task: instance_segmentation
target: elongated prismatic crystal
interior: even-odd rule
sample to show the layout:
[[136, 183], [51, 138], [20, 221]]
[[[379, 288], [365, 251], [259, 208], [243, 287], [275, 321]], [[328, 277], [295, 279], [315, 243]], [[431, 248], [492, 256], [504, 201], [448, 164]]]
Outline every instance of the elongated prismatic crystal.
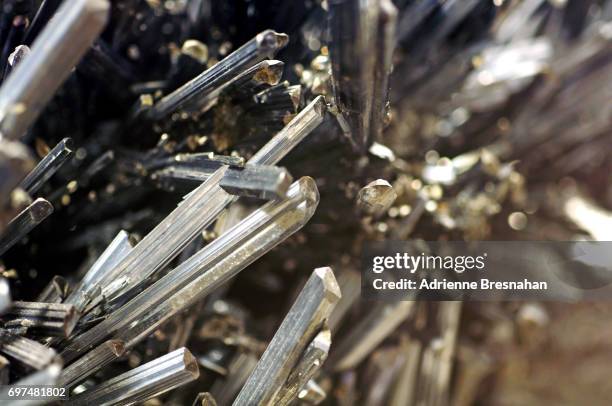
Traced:
[[149, 119], [160, 120], [180, 109], [198, 109], [200, 106], [199, 102], [208, 98], [212, 94], [216, 94], [232, 79], [237, 77], [247, 68], [267, 58], [271, 58], [288, 43], [288, 37], [284, 34], [279, 34], [269, 29], [260, 33], [241, 47], [213, 66], [172, 93], [166, 96], [153, 106], [149, 112]]
[[40, 370], [49, 365], [57, 356], [56, 351], [33, 340], [12, 334], [5, 329], [0, 329], [0, 352], [34, 369]]
[[249, 97], [265, 89], [269, 86], [277, 85], [279, 82], [283, 73], [284, 63], [277, 60], [265, 60], [250, 68], [240, 75], [223, 89], [221, 93], [225, 96], [237, 99], [241, 99]]
[[[187, 195], [180, 205], [135, 247], [127, 257], [109, 273], [108, 280], [114, 279], [113, 289], [105, 292], [107, 296], [112, 297], [134, 286], [156, 272], [173, 258], [202, 230], [213, 222], [225, 207], [236, 199], [219, 186], [228, 168], [224, 167], [219, 169], [199, 187]], [[247, 165], [274, 165], [284, 157], [323, 121], [326, 109], [323, 97], [318, 97], [306, 107], [286, 126], [267, 143], [248, 161]]]
[[319, 332], [308, 346], [291, 372], [284, 386], [275, 397], [272, 403], [276, 405], [288, 405], [298, 398], [299, 393], [307, 384], [310, 379], [318, 372], [328, 356], [331, 344], [331, 333], [329, 329], [324, 329]]
[[69, 138], [64, 138], [50, 151], [26, 177], [19, 186], [31, 195], [35, 194], [46, 181], [65, 163], [72, 153], [72, 140]]
[[268, 142], [253, 155], [247, 162], [248, 165], [275, 165], [279, 162], [312, 132], [316, 128], [324, 121], [327, 108], [325, 100], [322, 96], [318, 96], [308, 105]]
[[58, 381], [58, 386], [70, 387], [84, 380], [123, 355], [125, 351], [125, 347], [123, 342], [119, 340], [109, 340], [97, 347], [63, 369]]
[[221, 167], [205, 182], [199, 187], [135, 246], [128, 255], [105, 276], [105, 280], [114, 282], [115, 290], [106, 294], [111, 295], [128, 286], [132, 286], [145, 279], [164, 266], [172, 259], [203, 229], [213, 221], [223, 209], [232, 201], [233, 197], [218, 185], [228, 167]]
[[64, 3], [34, 42], [26, 63], [22, 63], [17, 66], [0, 89], [0, 135], [9, 139], [16, 139], [21, 137], [36, 119], [51, 98], [105, 26], [110, 5], [107, 0], [74, 0]]
[[397, 17], [397, 11], [391, 1], [367, 0], [361, 1], [337, 0], [330, 3], [329, 17], [330, 43], [330, 54], [332, 65], [332, 80], [334, 101], [339, 109], [338, 118], [342, 128], [360, 151], [365, 152], [373, 139], [373, 135], [380, 135], [383, 127], [388, 93], [388, 79], [391, 69], [391, 58], [395, 43], [395, 28]]
[[55, 275], [49, 282], [41, 292], [36, 299], [37, 302], [54, 303], [60, 303], [67, 297], [70, 286], [68, 282], [63, 277]]
[[283, 386], [301, 354], [328, 318], [341, 296], [339, 288], [331, 268], [317, 268], [310, 277], [272, 339], [258, 363], [233, 404], [235, 406], [269, 404]]
[[247, 164], [264, 165], [273, 165], [277, 163], [291, 150], [298, 144], [319, 125], [323, 122], [326, 110], [325, 100], [322, 96], [318, 96], [295, 117], [278, 133], [274, 136], [272, 140], [265, 145], [256, 153], [250, 158]]
[[132, 248], [129, 239], [128, 233], [123, 230], [121, 230], [102, 254], [91, 267], [79, 283], [73, 290], [64, 302], [68, 304], [73, 304], [78, 311], [82, 312], [91, 299], [97, 294], [101, 293], [101, 289], [104, 284], [109, 281], [108, 275], [110, 270], [128, 255]]
[[[286, 169], [273, 166], [261, 165], [249, 165], [248, 167], [240, 169], [228, 168], [220, 182], [220, 186], [229, 193], [234, 195], [255, 197], [269, 200], [274, 199], [283, 198], [292, 181], [291, 175]], [[177, 182], [195, 185], [207, 180], [213, 172], [214, 166], [210, 165], [210, 169], [205, 165], [192, 166], [188, 167], [179, 165], [168, 167], [153, 174], [154, 179], [162, 184], [166, 183], [173, 184]]]
[[238, 353], [231, 362], [228, 367], [228, 374], [222, 379], [217, 380], [211, 388], [211, 392], [220, 405], [230, 404], [245, 383], [258, 361], [256, 356], [251, 353]]
[[187, 349], [181, 348], [142, 365], [103, 383], [83, 393], [69, 399], [65, 404], [73, 405], [131, 404], [144, 401], [199, 378], [199, 371], [197, 361]]
[[328, 325], [333, 334], [337, 332], [345, 316], [356, 302], [359, 300], [361, 292], [361, 276], [359, 272], [354, 270], [344, 269], [343, 272], [339, 273], [337, 280], [343, 296], [336, 306], [329, 319]]
[[29, 302], [15, 301], [7, 313], [7, 320], [4, 324], [4, 328], [26, 327], [29, 332], [45, 335], [61, 336], [68, 337], [74, 328], [78, 319], [78, 314], [75, 310], [74, 306], [68, 304], [56, 303]]
[[319, 200], [318, 190], [313, 179], [304, 176], [290, 187], [285, 200], [269, 202], [237, 224], [123, 306], [109, 315], [104, 321], [75, 339], [62, 354], [65, 360], [70, 361], [100, 342], [113, 333], [130, 347], [155, 329], [165, 320], [208, 294], [303, 226], [314, 213]]
[[354, 367], [358, 364], [392, 332], [396, 329], [398, 325], [409, 317], [412, 313], [414, 309], [414, 302], [410, 301], [402, 301], [395, 303], [378, 303], [370, 312], [358, 325], [354, 327], [350, 333], [340, 344], [329, 361], [333, 361], [334, 369], [340, 371]]
[[274, 60], [266, 60], [258, 63], [224, 84], [214, 91], [211, 92], [197, 102], [199, 112], [202, 113], [207, 111], [214, 106], [221, 94], [226, 94], [229, 98], [233, 95], [239, 97], [247, 92], [254, 94], [259, 90], [263, 90], [264, 86], [274, 85], [278, 83], [282, 75], [284, 63]]
[[234, 168], [243, 168], [245, 163], [244, 158], [240, 157], [220, 155], [209, 152], [202, 152], [200, 153], [180, 153], [169, 157], [165, 157], [158, 159], [153, 159], [144, 163], [143, 164], [148, 172], [150, 172], [172, 166], [191, 167], [198, 167], [211, 174], [217, 169], [224, 165]]
[[41, 198], [37, 199], [8, 223], [6, 227], [0, 236], [0, 256], [4, 253], [16, 243], [20, 241], [24, 237], [35, 227], [51, 214], [53, 211], [53, 206], [45, 199]]
[[439, 336], [430, 341], [428, 345], [423, 348], [421, 371], [422, 380], [419, 380], [419, 385], [423, 384], [428, 390], [420, 391], [417, 396], [416, 402], [422, 404], [434, 405], [438, 406], [450, 404], [448, 396], [453, 366], [452, 359], [455, 352], [456, 339], [461, 311], [462, 301], [440, 301], [439, 305], [435, 328]]

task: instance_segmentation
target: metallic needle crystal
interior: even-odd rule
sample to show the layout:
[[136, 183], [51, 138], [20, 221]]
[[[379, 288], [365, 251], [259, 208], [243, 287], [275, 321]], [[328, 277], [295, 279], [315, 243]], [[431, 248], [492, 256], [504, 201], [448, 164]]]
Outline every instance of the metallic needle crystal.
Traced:
[[318, 96], [295, 117], [269, 142], [249, 159], [248, 164], [265, 165], [273, 165], [277, 163], [291, 150], [318, 126], [323, 122], [325, 116], [326, 108], [325, 100], [322, 96]]
[[66, 297], [68, 293], [69, 289], [69, 284], [63, 277], [55, 275], [49, 282], [36, 299], [36, 302], [57, 303], [61, 303]]
[[292, 182], [292, 177], [286, 169], [273, 166], [261, 165], [250, 165], [240, 170], [229, 170], [221, 181], [220, 186], [230, 193], [235, 195], [255, 197], [263, 199], [281, 199], [285, 197], [288, 189]]
[[414, 398], [417, 386], [418, 369], [422, 344], [417, 340], [407, 340], [401, 347], [403, 352], [405, 352], [405, 357], [404, 364], [400, 370], [396, 385], [391, 395], [390, 406], [401, 406], [414, 403]]
[[66, 299], [65, 303], [74, 305], [78, 312], [82, 312], [95, 295], [101, 293], [101, 289], [105, 283], [110, 282], [107, 277], [109, 271], [127, 256], [132, 249], [129, 239], [129, 234], [122, 229], [92, 266]]
[[[194, 225], [200, 225], [198, 232], [211, 223], [220, 213], [222, 209], [236, 199], [219, 186], [226, 169], [220, 169], [197, 189], [200, 193], [194, 191], [189, 194], [174, 212], [164, 220], [170, 224], [183, 234], [192, 229]], [[323, 121], [326, 108], [323, 97], [319, 96], [299, 113], [295, 118], [267, 143], [249, 160], [247, 164], [262, 165], [275, 165], [294, 148]], [[128, 275], [128, 283], [132, 285], [136, 282], [129, 282], [131, 271], [123, 269], [123, 267], [139, 265], [137, 269], [146, 269], [146, 275], [139, 275], [137, 281], [153, 273], [164, 265], [178, 252], [173, 250], [177, 246], [166, 243], [165, 250], [152, 251], [143, 242], [148, 239], [159, 246], [163, 246], [165, 242], [150, 236], [153, 232], [146, 236], [134, 249], [133, 255], [128, 256], [125, 261], [112, 272], [113, 277], [122, 274]], [[196, 224], [190, 217], [188, 222], [183, 214], [183, 222], [174, 220], [174, 215], [178, 210], [182, 213], [191, 209], [186, 204], [187, 200], [206, 208], [203, 218], [209, 221]], [[146, 267], [141, 263], [136, 261], [138, 253], [142, 255], [141, 249], [146, 252], [146, 259], [151, 265]], [[163, 221], [154, 231], [158, 230], [165, 235], [174, 235], [167, 232], [165, 223]], [[161, 263], [157, 256], [166, 252], [168, 250], [173, 254]], [[184, 240], [180, 240], [180, 249], [193, 239], [194, 234], [190, 234], [191, 238]], [[203, 202], [201, 196], [207, 195], [207, 200]], [[191, 210], [195, 216], [198, 211]], [[190, 227], [184, 227], [185, 222]], [[214, 189], [212, 193], [209, 189]]]
[[32, 368], [39, 370], [44, 368], [50, 364], [57, 356], [56, 352], [51, 348], [46, 347], [39, 343], [30, 339], [12, 334], [3, 329], [0, 329], [0, 352]]
[[75, 310], [74, 306], [60, 303], [24, 302], [15, 300], [7, 314], [8, 321], [3, 325], [7, 328], [23, 326], [27, 328], [29, 332], [44, 335], [62, 336], [68, 337], [74, 328], [78, 319], [78, 314]]
[[254, 95], [258, 90], [262, 90], [266, 86], [278, 84], [282, 75], [284, 63], [274, 60], [267, 60], [260, 62], [234, 78], [225, 83], [216, 90], [209, 93], [197, 102], [200, 113], [206, 112], [214, 105], [221, 94], [226, 94], [229, 98], [233, 95], [238, 96], [248, 94]]
[[330, 54], [332, 65], [332, 80], [334, 100], [340, 111], [340, 116], [346, 120], [350, 127], [350, 136], [352, 141], [359, 150], [363, 151], [367, 149], [372, 138], [372, 130], [371, 125], [373, 104], [375, 100], [375, 82], [372, 78], [376, 64], [382, 62], [377, 59], [377, 38], [379, 31], [378, 27], [380, 6], [377, 0], [354, 1], [350, 0], [334, 0], [329, 3], [329, 28], [331, 37], [330, 48]]
[[153, 106], [148, 116], [154, 120], [160, 120], [181, 109], [202, 107], [199, 102], [218, 92], [231, 80], [256, 63], [267, 58], [271, 58], [288, 43], [288, 37], [284, 34], [279, 34], [269, 29], [260, 33], [241, 47], [213, 66], [172, 93], [166, 96]]
[[349, 335], [340, 344], [330, 360], [335, 371], [341, 371], [352, 368], [359, 364], [375, 348], [406, 319], [412, 314], [414, 307], [414, 302], [408, 301], [402, 301], [395, 303], [378, 303], [362, 321], [352, 329]]
[[[186, 197], [176, 210], [172, 213], [139, 243], [133, 250], [110, 274], [115, 280], [115, 288], [107, 293], [112, 296], [126, 287], [135, 285], [165, 265], [203, 229], [216, 219], [224, 208], [236, 199], [219, 186], [227, 168], [223, 167], [216, 171], [214, 175]], [[274, 165], [279, 161], [304, 139], [307, 135], [323, 121], [326, 106], [322, 97], [318, 97], [305, 108], [282, 130], [267, 143], [249, 160], [247, 164], [264, 165]]]
[[443, 406], [449, 404], [449, 394], [451, 374], [453, 365], [452, 360], [455, 349], [456, 337], [459, 324], [459, 319], [461, 312], [462, 302], [458, 301], [443, 301], [439, 303], [438, 314], [436, 320], [440, 336], [431, 340], [425, 349], [423, 349], [423, 359], [421, 365], [421, 376], [423, 377], [419, 382], [419, 389], [416, 400], [417, 404], [424, 404], [436, 406]]
[[240, 157], [220, 155], [209, 152], [202, 152], [200, 153], [181, 153], [174, 155], [170, 158], [166, 157], [160, 159], [156, 159], [143, 163], [148, 172], [174, 165], [184, 167], [195, 167], [202, 168], [211, 173], [222, 166], [227, 165], [233, 168], [243, 168], [245, 163], [244, 158]]
[[322, 329], [315, 337], [305, 350], [297, 364], [290, 374], [284, 386], [274, 399], [272, 403], [275, 405], [288, 405], [298, 398], [299, 393], [307, 384], [310, 379], [313, 378], [327, 358], [331, 344], [331, 333], [329, 329]]
[[112, 269], [104, 279], [114, 284], [113, 290], [104, 294], [113, 295], [128, 286], [134, 286], [148, 277], [164, 266], [172, 259], [208, 225], [214, 220], [233, 198], [218, 185], [228, 167], [223, 166], [219, 169], [193, 192], [171, 213], [140, 241], [121, 262]]
[[[275, 165], [279, 162], [312, 132], [316, 128], [323, 122], [327, 108], [325, 100], [322, 96], [318, 96], [269, 141], [250, 158], [247, 163], [249, 165]], [[191, 196], [192, 192], [186, 196]]]
[[51, 214], [53, 211], [53, 207], [46, 199], [38, 198], [12, 220], [8, 224], [0, 236], [0, 255], [4, 254], [5, 252], [24, 237], [35, 227]]
[[221, 93], [225, 96], [237, 99], [241, 99], [252, 96], [270, 86], [278, 84], [283, 74], [284, 63], [277, 60], [265, 60], [250, 68], [240, 75], [223, 89]]
[[72, 153], [72, 140], [69, 138], [65, 138], [57, 144], [38, 164], [26, 177], [19, 186], [31, 195], [34, 195], [47, 180], [65, 163]]
[[238, 353], [228, 366], [228, 373], [226, 377], [217, 379], [211, 388], [211, 392], [215, 397], [219, 404], [223, 405], [231, 403], [242, 387], [257, 364], [258, 359], [253, 353]]
[[[120, 332], [119, 337], [126, 341], [128, 346], [132, 346], [147, 336], [162, 322], [177, 312], [198, 301], [229, 280], [239, 272], [304, 226], [313, 215], [320, 199], [313, 178], [303, 177], [291, 186], [286, 199], [268, 203], [237, 224], [187, 261], [166, 276], [156, 288], [166, 294], [174, 294], [152, 311], [147, 311], [142, 319], [132, 323], [129, 330]], [[148, 295], [143, 295], [142, 300], [146, 299]], [[155, 289], [149, 293], [156, 293]]]
[[62, 5], [55, 16], [44, 29], [34, 42], [26, 63], [17, 66], [0, 89], [0, 135], [9, 139], [19, 139], [36, 119], [51, 98], [102, 30], [106, 22], [110, 5], [107, 0], [73, 0]]
[[310, 277], [269, 344], [253, 372], [247, 381], [233, 404], [238, 405], [267, 405], [271, 403], [286, 381], [301, 354], [312, 339], [328, 318], [341, 296], [339, 288], [331, 268], [317, 268]]
[[197, 361], [187, 349], [181, 348], [142, 365], [103, 383], [83, 393], [71, 398], [64, 404], [71, 405], [126, 405], [145, 401], [198, 378], [199, 372]]
[[390, 76], [392, 69], [392, 59], [395, 47], [395, 42], [398, 11], [391, 0], [380, 0], [379, 7], [377, 45], [378, 52], [374, 66], [374, 71], [373, 75], [374, 83], [373, 89], [374, 99], [372, 106], [372, 113], [371, 122], [373, 139], [381, 139], [382, 133], [387, 120], [389, 93], [389, 86]]
[[75, 358], [113, 333], [119, 333], [117, 337], [124, 340], [129, 347], [155, 330], [162, 322], [208, 294], [303, 226], [315, 212], [319, 199], [318, 191], [312, 178], [304, 177], [294, 183], [289, 190], [286, 199], [267, 203], [230, 229], [186, 261], [160, 279], [129, 302], [111, 314], [99, 324], [75, 339], [62, 353], [67, 361]]
[[[550, 365], [536, 363], [539, 372], [556, 372], [560, 335], [545, 330], [584, 331], [583, 321], [606, 321], [589, 303], [572, 312], [495, 303], [472, 305], [461, 318], [461, 302], [434, 302], [409, 294], [413, 302], [360, 302], [361, 276], [354, 269], [362, 242], [390, 239], [430, 241], [505, 239], [510, 236], [563, 240], [610, 235], [610, 173], [612, 42], [612, 0], [330, 0], [293, 2], [182, 0], [0, 0], [0, 159], [0, 399], [8, 395], [2, 386], [10, 384], [67, 385], [84, 404], [138, 403], [190, 405], [198, 392], [197, 404], [242, 405], [311, 405], [323, 402], [340, 406], [465, 405], [551, 397], [605, 404], [591, 384], [586, 397], [571, 391], [537, 385], [543, 374], [531, 374], [527, 387], [506, 372], [522, 372], [524, 354], [555, 361]], [[283, 305], [304, 270], [320, 259], [342, 267], [337, 283], [342, 296], [328, 311], [317, 309], [321, 297], [306, 286], [285, 319]], [[151, 363], [115, 378], [126, 371], [190, 343], [207, 376], [200, 382], [158, 396], [177, 382]], [[294, 183], [280, 164], [316, 177], [326, 199], [319, 210], [316, 182], [306, 177]], [[297, 37], [284, 53], [287, 37], [269, 30], [248, 41], [267, 26], [285, 29]], [[80, 146], [74, 153], [64, 140], [48, 154], [48, 147], [69, 136]], [[559, 264], [562, 275], [579, 265], [582, 260]], [[405, 250], [439, 254], [416, 242]], [[54, 207], [58, 213], [27, 234]], [[317, 208], [316, 223], [298, 233]], [[588, 343], [568, 356], [589, 355]], [[269, 202], [237, 201], [243, 196], [262, 198]], [[35, 219], [37, 203], [47, 213]], [[109, 23], [100, 37], [102, 23], [108, 13]], [[303, 140], [298, 154], [286, 155]], [[331, 333], [336, 345], [328, 357]], [[38, 167], [28, 154], [36, 149]], [[62, 361], [69, 360], [56, 383]], [[474, 343], [476, 354], [463, 353]]]
[[338, 275], [337, 280], [342, 293], [342, 297], [336, 306], [329, 319], [328, 325], [332, 333], [336, 333], [346, 315], [360, 298], [361, 290], [361, 276], [359, 272], [354, 270], [344, 270]]
[[[261, 165], [249, 165], [242, 169], [228, 168], [220, 182], [220, 186], [229, 193], [233, 195], [255, 197], [268, 200], [282, 198], [284, 197], [292, 181], [291, 176], [286, 169], [273, 166]], [[209, 178], [214, 171], [212, 167], [209, 169], [205, 166], [200, 165], [191, 167], [174, 166], [168, 167], [153, 174], [153, 177], [163, 185], [165, 183], [173, 183], [177, 181], [188, 184], [199, 184]]]
[[125, 347], [123, 342], [119, 340], [109, 340], [95, 348], [68, 366], [64, 368], [58, 380], [58, 386], [62, 386], [71, 387], [87, 378], [119, 358], [125, 353]]

